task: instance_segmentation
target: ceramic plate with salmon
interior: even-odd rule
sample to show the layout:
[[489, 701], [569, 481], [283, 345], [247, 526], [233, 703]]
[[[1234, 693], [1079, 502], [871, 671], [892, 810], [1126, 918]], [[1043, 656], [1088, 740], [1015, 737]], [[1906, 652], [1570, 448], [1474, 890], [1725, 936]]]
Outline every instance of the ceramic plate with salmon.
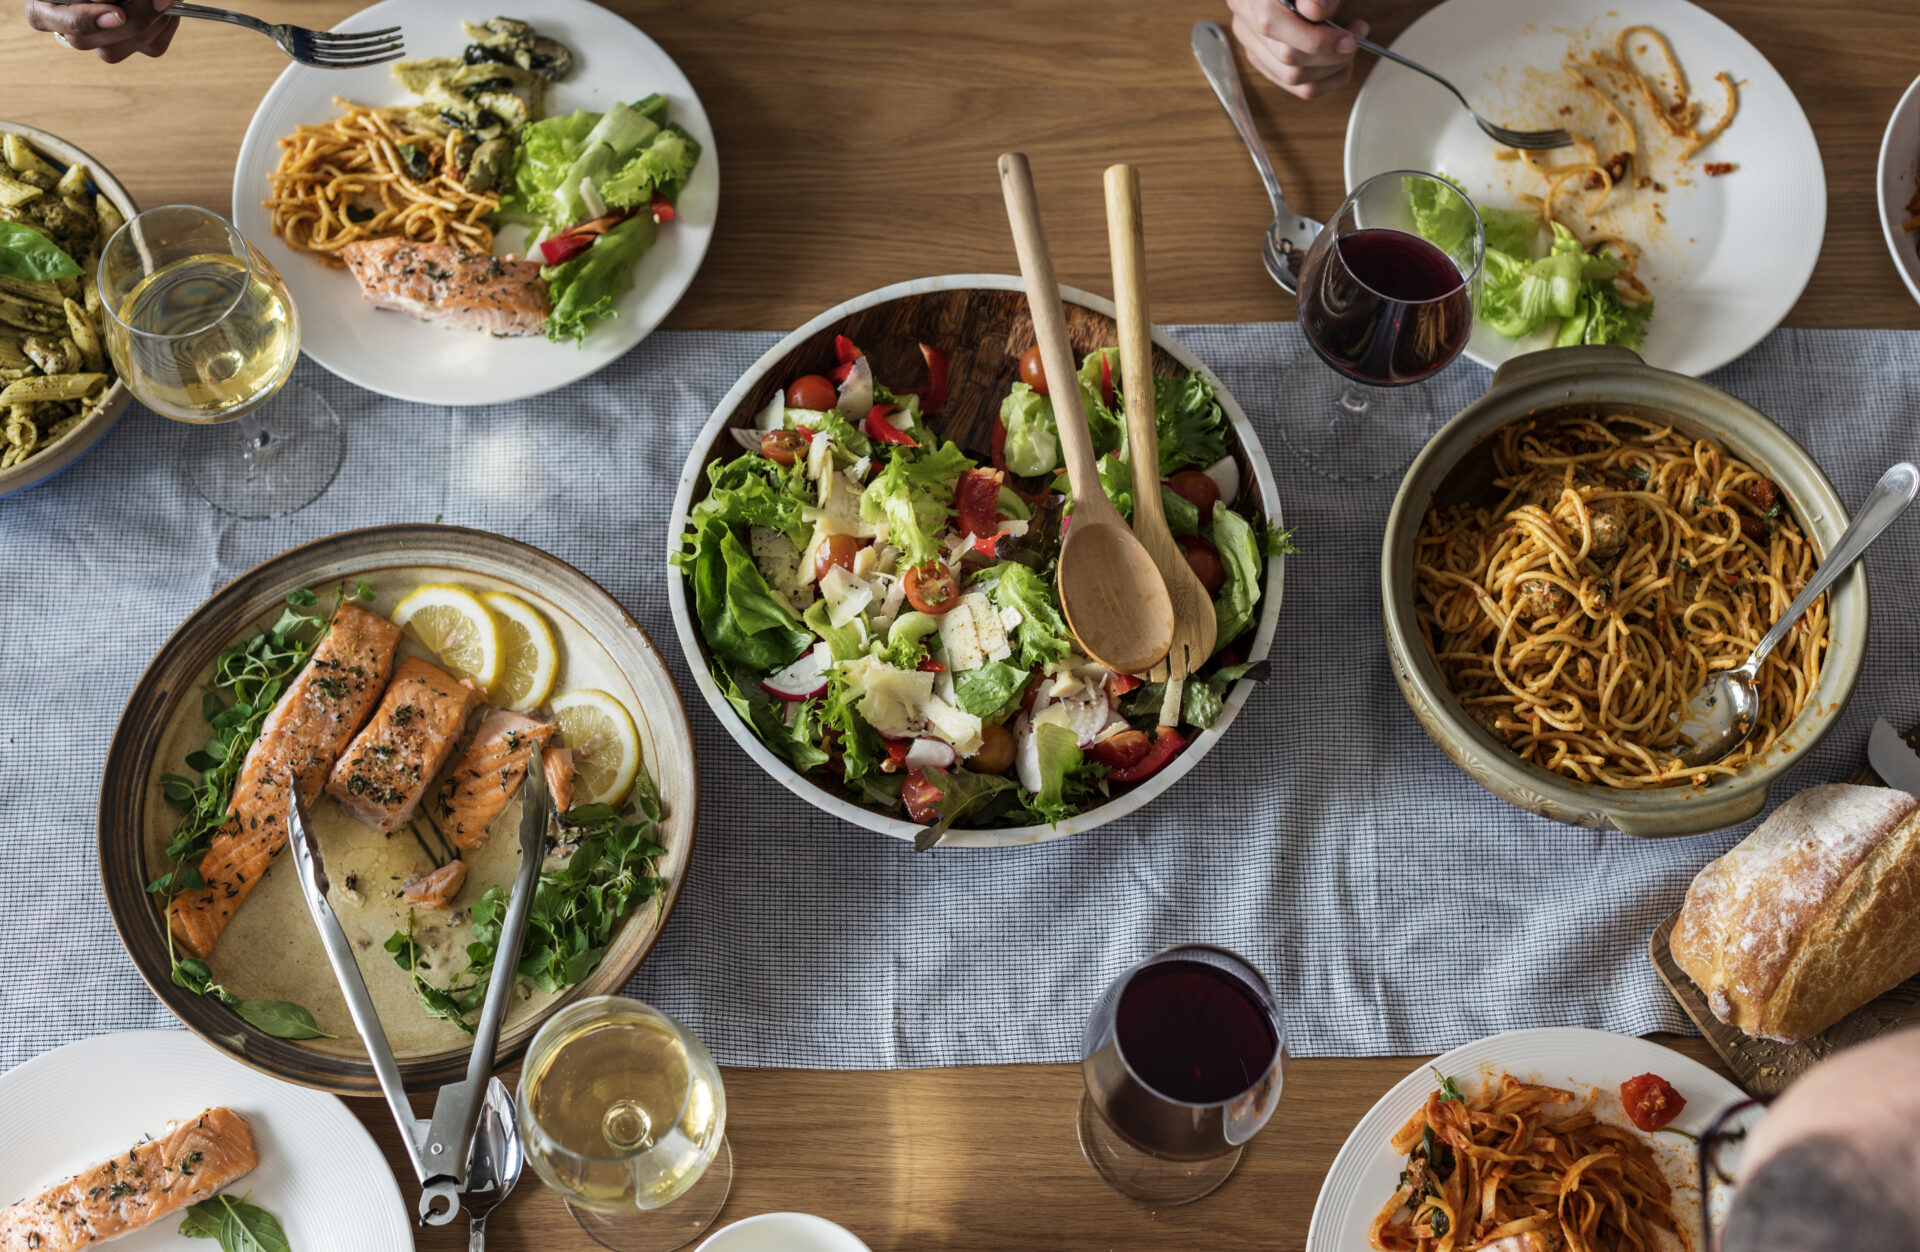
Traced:
[[[550, 790], [574, 800], [567, 824], [556, 825], [545, 870], [554, 874], [593, 831], [642, 830], [647, 844], [634, 866], [663, 884], [607, 919], [606, 950], [583, 979], [545, 992], [526, 982], [507, 1014], [500, 1054], [512, 1055], [552, 1010], [573, 997], [617, 990], [650, 947], [673, 904], [690, 856], [697, 788], [685, 715], [659, 656], [620, 606], [579, 572], [534, 549], [493, 535], [447, 527], [401, 526], [345, 533], [286, 553], [243, 575], [191, 615], [161, 650], [130, 701], [108, 755], [100, 815], [101, 867], [116, 924], [148, 983], [189, 1026], [246, 1061], [294, 1080], [354, 1094], [378, 1089], [283, 850], [287, 788], [297, 778], [329, 867], [332, 905], [346, 931], [409, 1085], [440, 1084], [463, 1071], [470, 1037], [430, 992], [466, 986], [476, 916], [508, 890], [520, 862], [516, 833], [532, 746], [543, 743]], [[558, 658], [550, 699], [599, 692], [632, 717], [644, 773], [612, 816], [585, 827], [618, 754], [597, 736], [569, 744], [581, 726], [537, 696], [503, 709], [505, 677], [462, 668], [473, 659], [398, 606], [420, 588], [515, 595], [548, 626]], [[208, 742], [237, 731], [218, 659], [294, 619], [307, 619], [284, 638], [314, 640], [310, 660], [293, 651], [276, 663], [299, 669], [275, 689], [225, 811], [197, 827], [195, 789], [215, 777]], [[225, 991], [197, 995], [173, 976], [177, 967], [216, 985]], [[175, 837], [217, 824], [204, 855]], [[159, 903], [179, 887], [170, 929]], [[658, 823], [649, 816], [648, 781], [660, 795]]]
[[[0, 1139], [0, 1249], [39, 1252], [104, 1245], [117, 1252], [216, 1247], [214, 1242], [180, 1238], [185, 1208], [215, 1193], [262, 1208], [279, 1222], [293, 1249], [370, 1249], [398, 1252], [413, 1248], [411, 1222], [394, 1175], [364, 1125], [334, 1096], [283, 1082], [246, 1067], [183, 1030], [139, 1030], [97, 1036], [41, 1054], [0, 1076], [0, 1108], [5, 1108], [8, 1134]], [[150, 1075], [150, 1081], [103, 1081], [103, 1075]]]

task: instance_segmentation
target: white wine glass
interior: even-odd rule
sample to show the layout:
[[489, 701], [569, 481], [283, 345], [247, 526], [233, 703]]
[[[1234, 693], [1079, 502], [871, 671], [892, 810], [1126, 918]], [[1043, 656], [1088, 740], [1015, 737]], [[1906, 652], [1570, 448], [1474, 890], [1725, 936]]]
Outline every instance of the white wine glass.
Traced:
[[268, 261], [223, 217], [197, 206], [176, 205], [150, 209], [130, 219], [108, 242], [100, 258], [97, 278], [108, 350], [120, 377], [138, 400], [160, 415], [187, 424], [175, 456], [184, 473], [209, 504], [241, 518], [269, 518], [299, 509], [321, 494], [335, 477], [344, 459], [345, 437], [338, 416], [317, 391], [287, 382], [299, 355], [299, 318], [284, 281]]
[[672, 1017], [638, 1001], [612, 996], [582, 999], [546, 1021], [530, 1045], [519, 1086], [519, 1128], [527, 1156], [542, 1179], [562, 1196], [579, 1226], [602, 1246], [621, 1252], [667, 1252], [691, 1242], [710, 1226], [726, 1200], [732, 1177], [731, 1154], [724, 1137], [726, 1106], [719, 1070], [704, 1045]]

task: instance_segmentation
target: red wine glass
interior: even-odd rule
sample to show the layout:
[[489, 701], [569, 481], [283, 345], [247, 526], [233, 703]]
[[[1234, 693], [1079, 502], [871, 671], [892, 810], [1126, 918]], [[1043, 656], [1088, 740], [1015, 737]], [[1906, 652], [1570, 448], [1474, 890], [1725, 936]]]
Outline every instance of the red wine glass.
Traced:
[[1103, 994], [1085, 1030], [1083, 1053], [1085, 1091], [1078, 1116], [1082, 1151], [1107, 1182], [1123, 1194], [1161, 1207], [1198, 1200], [1220, 1186], [1236, 1167], [1245, 1143], [1269, 1121], [1281, 1095], [1285, 1054], [1284, 1026], [1273, 991], [1257, 969], [1230, 950], [1205, 944], [1183, 944], [1165, 950], [1124, 973]]
[[[1294, 393], [1286, 400], [1283, 433], [1295, 454], [1326, 477], [1364, 482], [1400, 472], [1437, 425], [1430, 402], [1414, 385], [1435, 376], [1463, 350], [1471, 335], [1484, 246], [1483, 228], [1476, 207], [1458, 186], [1435, 175], [1401, 169], [1373, 176], [1354, 190], [1313, 243], [1300, 266], [1299, 319], [1308, 344], [1334, 374], [1310, 368], [1296, 373]], [[1370, 394], [1375, 389], [1395, 389], [1391, 398]]]

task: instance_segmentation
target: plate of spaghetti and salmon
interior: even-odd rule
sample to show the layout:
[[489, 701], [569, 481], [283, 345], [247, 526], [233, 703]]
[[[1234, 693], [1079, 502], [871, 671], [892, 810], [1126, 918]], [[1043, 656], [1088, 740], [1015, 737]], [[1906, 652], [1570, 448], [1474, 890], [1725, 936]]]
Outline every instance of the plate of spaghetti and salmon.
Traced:
[[[1544, 1028], [1498, 1035], [1457, 1048], [1405, 1077], [1365, 1115], [1337, 1154], [1316, 1203], [1306, 1243], [1312, 1252], [1695, 1252], [1701, 1220], [1693, 1145], [1699, 1131], [1745, 1093], [1704, 1065], [1647, 1040], [1594, 1029]], [[1717, 1181], [1704, 1202], [1720, 1214], [1729, 1195]], [[1721, 1159], [1737, 1173], [1738, 1157], [1729, 1149]]]
[[[1779, 325], [1812, 275], [1826, 224], [1823, 160], [1810, 125], [1787, 84], [1756, 48], [1725, 22], [1685, 0], [1446, 0], [1406, 27], [1392, 48], [1452, 80], [1481, 113], [1499, 124], [1522, 130], [1565, 129], [1572, 142], [1554, 150], [1523, 153], [1492, 142], [1440, 85], [1386, 60], [1373, 67], [1348, 120], [1344, 170], [1349, 187], [1385, 169], [1426, 169], [1453, 179], [1472, 198], [1485, 224], [1486, 256], [1469, 356], [1487, 367], [1549, 345], [1614, 344], [1636, 350], [1651, 365], [1698, 377], [1736, 358]], [[1415, 203], [1414, 227], [1431, 238], [1458, 230], [1457, 223], [1429, 219]]]
[[420, 0], [384, 0], [338, 24], [343, 33], [400, 26], [410, 60], [323, 73], [291, 65], [265, 95], [248, 128], [235, 169], [233, 220], [284, 276], [301, 312], [305, 352], [337, 375], [382, 394], [425, 404], [500, 404], [562, 387], [615, 360], [657, 327], [687, 290], [705, 254], [717, 212], [718, 172], [711, 125], [690, 83], [664, 50], [623, 18], [586, 0], [546, 0], [523, 10], [466, 9]]
[[303, 802], [329, 868], [329, 895], [409, 1084], [443, 1083], [463, 1071], [478, 1010], [494, 974], [500, 923], [520, 861], [517, 832], [527, 777], [540, 768], [552, 800], [545, 856], [501, 1039], [502, 1056], [517, 1050], [547, 1016], [574, 997], [617, 991], [652, 946], [674, 904], [690, 858], [697, 790], [684, 710], [657, 652], [620, 606], [578, 571], [535, 549], [482, 532], [435, 526], [395, 526], [345, 533], [290, 551], [242, 575], [190, 616], [164, 645], [133, 694], [108, 754], [100, 810], [100, 865], [114, 921], [145, 979], [188, 1027], [241, 1060], [287, 1079], [350, 1094], [378, 1089], [284, 851], [292, 800]]

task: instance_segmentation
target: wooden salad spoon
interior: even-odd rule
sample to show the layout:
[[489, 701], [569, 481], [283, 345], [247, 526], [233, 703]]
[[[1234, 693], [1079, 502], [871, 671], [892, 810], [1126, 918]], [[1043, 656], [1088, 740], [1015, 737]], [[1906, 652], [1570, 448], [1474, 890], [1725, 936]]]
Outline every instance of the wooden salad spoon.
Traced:
[[1173, 608], [1166, 585], [1152, 559], [1106, 496], [1098, 472], [1052, 263], [1042, 230], [1029, 164], [1022, 153], [1006, 153], [998, 161], [1004, 196], [1073, 495], [1073, 505], [1057, 561], [1057, 589], [1067, 624], [1088, 656], [1117, 673], [1141, 674], [1163, 661], [1173, 641]]
[[1119, 163], [1106, 169], [1104, 183], [1133, 489], [1133, 532], [1153, 561], [1166, 586], [1173, 611], [1173, 636], [1168, 654], [1142, 676], [1154, 681], [1181, 681], [1212, 658], [1218, 628], [1212, 601], [1172, 534], [1165, 517], [1160, 484], [1151, 333], [1146, 290], [1144, 242], [1138, 175], [1133, 166]]

